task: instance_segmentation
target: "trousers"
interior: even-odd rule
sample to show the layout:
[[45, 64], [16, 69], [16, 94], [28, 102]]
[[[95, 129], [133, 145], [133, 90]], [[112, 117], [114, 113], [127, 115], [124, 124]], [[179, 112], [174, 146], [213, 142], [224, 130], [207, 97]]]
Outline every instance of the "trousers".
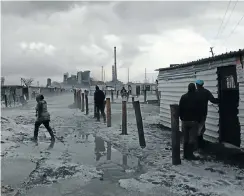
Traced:
[[54, 138], [54, 135], [52, 130], [49, 124], [51, 122], [48, 120], [44, 121], [36, 121], [35, 123], [34, 138], [35, 139], [37, 139], [39, 130], [39, 128], [41, 125], [42, 124], [43, 124], [49, 133], [52, 139]]
[[182, 121], [182, 130], [184, 138], [184, 143], [186, 143], [190, 144], [195, 145], [197, 139], [198, 133], [198, 126], [199, 128], [198, 122], [192, 121]]
[[100, 121], [100, 113], [101, 111], [101, 115], [102, 115], [105, 123], [106, 119], [106, 116], [104, 111], [105, 107], [105, 104], [96, 104], [96, 108], [95, 106], [96, 112], [96, 116], [98, 121]]

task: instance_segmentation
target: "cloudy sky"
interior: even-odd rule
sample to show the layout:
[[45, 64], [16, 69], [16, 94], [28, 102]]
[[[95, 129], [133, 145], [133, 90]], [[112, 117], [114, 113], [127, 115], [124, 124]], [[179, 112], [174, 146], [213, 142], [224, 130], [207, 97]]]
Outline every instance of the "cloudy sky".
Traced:
[[45, 84], [47, 76], [57, 81], [62, 81], [63, 73], [67, 72], [76, 74], [78, 70], [91, 70], [91, 76], [101, 80], [101, 66], [104, 66], [106, 73], [106, 80], [112, 79], [111, 68], [113, 61], [113, 47], [117, 45], [118, 78], [126, 83], [127, 79], [128, 66], [130, 70], [130, 80], [135, 81], [143, 81], [145, 68], [147, 69], [149, 80], [155, 79], [154, 69], [166, 67], [170, 64], [187, 62], [210, 56], [210, 46], [214, 46], [215, 55], [228, 51], [244, 48], [244, 19], [240, 21], [244, 14], [244, 2], [234, 0], [230, 1], [214, 2], [205, 1], [179, 2], [79, 2], [64, 1], [60, 2], [55, 1], [25, 2], [2, 2], [1, 7], [2, 18], [1, 23], [1, 58], [2, 76], [6, 77], [6, 83], [20, 83], [20, 77], [32, 77], [41, 84]]

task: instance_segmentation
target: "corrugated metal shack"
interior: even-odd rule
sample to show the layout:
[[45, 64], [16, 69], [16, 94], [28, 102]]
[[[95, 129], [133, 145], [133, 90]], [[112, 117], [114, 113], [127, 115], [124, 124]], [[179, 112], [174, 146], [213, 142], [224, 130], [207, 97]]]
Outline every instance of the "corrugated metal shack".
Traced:
[[159, 73], [158, 78], [158, 88], [161, 92], [160, 105], [160, 109], [161, 123], [165, 126], [171, 128], [170, 104], [178, 104], [181, 96], [187, 92], [187, 87], [190, 82], [195, 82], [196, 79], [200, 79], [204, 80], [204, 87], [212, 92], [214, 96], [220, 98], [220, 105], [214, 105], [209, 102], [208, 110], [208, 114], [206, 122], [206, 131], [204, 137], [205, 140], [216, 143], [228, 143], [244, 149], [244, 85], [243, 66], [244, 50], [240, 50], [238, 51], [232, 52], [183, 64], [173, 65], [167, 68], [158, 69]]

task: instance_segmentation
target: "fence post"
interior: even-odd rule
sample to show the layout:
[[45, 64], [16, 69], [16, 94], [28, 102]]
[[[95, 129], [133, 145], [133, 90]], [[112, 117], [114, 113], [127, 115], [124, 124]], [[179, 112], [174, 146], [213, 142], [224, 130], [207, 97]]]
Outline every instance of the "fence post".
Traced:
[[119, 96], [119, 91], [118, 90], [116, 91], [117, 95], [117, 100]]
[[8, 107], [7, 97], [6, 93], [4, 96], [5, 102], [5, 107]]
[[81, 109], [81, 90], [79, 90], [78, 93], [78, 99], [77, 100], [78, 104], [77, 104], [79, 109]]
[[111, 98], [112, 104], [114, 101], [114, 97], [113, 90], [111, 90]]
[[106, 104], [107, 118], [107, 127], [111, 127], [111, 107], [110, 98], [106, 98]]
[[135, 112], [136, 119], [138, 132], [140, 146], [143, 148], [147, 147], [146, 146], [146, 144], [144, 134], [143, 124], [142, 119], [140, 105], [139, 101], [134, 101], [133, 105]]
[[126, 97], [123, 97], [122, 100], [122, 135], [127, 135], [127, 104]]
[[88, 99], [88, 94], [86, 90], [85, 94], [85, 98], [86, 108], [86, 115], [90, 114], [89, 113]]
[[77, 106], [76, 95], [76, 89], [74, 89], [74, 102], [75, 108]]
[[173, 165], [177, 165], [181, 164], [180, 153], [180, 140], [179, 123], [179, 105], [175, 104], [171, 104], [173, 105], [170, 105], [171, 115], [171, 130], [172, 148], [172, 163]]
[[147, 92], [148, 91], [144, 90], [144, 103], [146, 103], [147, 99]]
[[82, 97], [81, 106], [81, 111], [84, 112], [84, 93], [82, 93]]

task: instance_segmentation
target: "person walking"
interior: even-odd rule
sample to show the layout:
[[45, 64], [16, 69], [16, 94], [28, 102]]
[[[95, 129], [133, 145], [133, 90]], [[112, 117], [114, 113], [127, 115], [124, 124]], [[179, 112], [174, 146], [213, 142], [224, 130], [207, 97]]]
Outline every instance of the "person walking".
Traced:
[[201, 114], [200, 108], [201, 110], [200, 104], [200, 100], [197, 93], [196, 92], [196, 88], [194, 83], [190, 83], [188, 86], [188, 92], [181, 97], [179, 104], [179, 110], [180, 118], [182, 122], [182, 130], [184, 138], [184, 143], [183, 147], [184, 151], [184, 158], [189, 160], [193, 160], [198, 159], [193, 155], [195, 145], [196, 143], [198, 127], [198, 123], [199, 123], [201, 119], [200, 112]]
[[197, 80], [196, 82], [197, 92], [201, 100], [201, 105], [202, 107], [201, 112], [202, 110], [201, 116], [201, 120], [199, 124], [198, 133], [198, 148], [203, 149], [204, 147], [204, 141], [203, 136], [206, 129], [205, 126], [206, 119], [208, 111], [208, 103], [209, 101], [214, 104], [218, 104], [219, 103], [219, 99], [218, 98], [214, 98], [213, 94], [208, 90], [203, 87], [204, 85], [204, 81], [202, 80]]
[[40, 125], [43, 124], [49, 133], [51, 137], [51, 141], [55, 141], [54, 133], [53, 132], [49, 124], [50, 122], [50, 115], [47, 109], [47, 103], [44, 99], [44, 96], [42, 95], [38, 95], [36, 98], [37, 103], [36, 110], [36, 116], [37, 118], [35, 123], [34, 136], [33, 140], [36, 141], [38, 140], [38, 134]]
[[104, 92], [100, 90], [98, 86], [96, 86], [96, 90], [94, 94], [94, 99], [95, 107], [96, 111], [97, 121], [100, 121], [100, 111], [102, 115], [104, 120], [104, 124], [106, 121], [106, 116], [104, 111], [105, 107], [104, 99], [105, 101], [105, 96]]
[[123, 97], [127, 97], [127, 92], [124, 86], [123, 86], [120, 92], [121, 94], [122, 99]]

